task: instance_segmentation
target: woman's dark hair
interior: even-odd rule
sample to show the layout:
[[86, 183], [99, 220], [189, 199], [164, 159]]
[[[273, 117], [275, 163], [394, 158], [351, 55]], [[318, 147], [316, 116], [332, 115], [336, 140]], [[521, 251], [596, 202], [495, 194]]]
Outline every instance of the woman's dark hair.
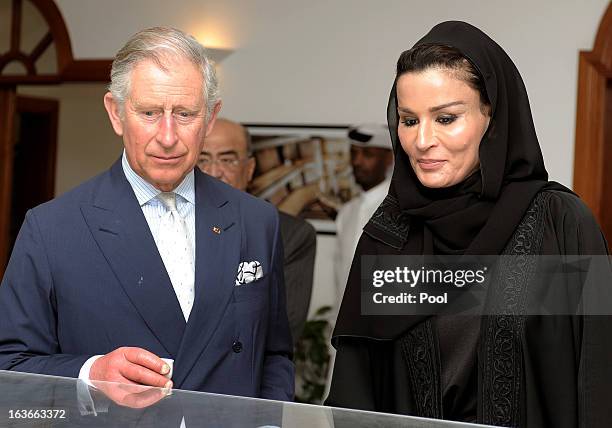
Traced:
[[432, 68], [448, 69], [457, 72], [457, 77], [464, 81], [471, 87], [479, 93], [481, 105], [483, 108], [483, 112], [490, 114], [490, 102], [487, 95], [484, 80], [473, 64], [458, 50], [452, 47], [440, 44], [423, 44], [415, 47], [402, 53], [397, 63], [397, 77], [409, 72], [420, 72]]

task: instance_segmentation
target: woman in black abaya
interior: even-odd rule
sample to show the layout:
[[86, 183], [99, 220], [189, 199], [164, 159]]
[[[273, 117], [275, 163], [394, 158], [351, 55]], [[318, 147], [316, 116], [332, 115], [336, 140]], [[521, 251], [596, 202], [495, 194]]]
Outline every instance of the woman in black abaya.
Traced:
[[[395, 167], [388, 196], [366, 226], [357, 249], [332, 340], [337, 352], [328, 405], [505, 426], [536, 427], [606, 426], [612, 424], [608, 392], [612, 385], [612, 323], [609, 316], [361, 316], [360, 290], [361, 255], [413, 255], [426, 254], [461, 255], [608, 255], [605, 239], [588, 208], [569, 189], [548, 180], [531, 115], [527, 94], [520, 74], [503, 49], [477, 28], [462, 22], [446, 22], [438, 25], [398, 59], [396, 79], [389, 100], [388, 121], [395, 152]], [[513, 297], [527, 292], [527, 284], [513, 278]]]

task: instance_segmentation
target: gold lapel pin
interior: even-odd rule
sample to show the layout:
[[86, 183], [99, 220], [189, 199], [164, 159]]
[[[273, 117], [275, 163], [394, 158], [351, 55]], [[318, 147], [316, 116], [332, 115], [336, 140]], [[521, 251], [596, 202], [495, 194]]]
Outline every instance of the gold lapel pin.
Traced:
[[213, 232], [217, 234], [221, 234], [221, 229], [219, 227], [215, 226], [213, 226], [212, 229]]

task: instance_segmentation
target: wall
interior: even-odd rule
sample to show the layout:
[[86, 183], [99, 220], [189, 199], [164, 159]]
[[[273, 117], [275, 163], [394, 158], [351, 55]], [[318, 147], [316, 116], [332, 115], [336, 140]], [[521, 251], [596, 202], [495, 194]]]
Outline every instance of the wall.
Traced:
[[56, 195], [61, 194], [107, 168], [120, 156], [122, 148], [121, 140], [117, 137], [112, 129], [103, 104], [103, 97], [106, 90], [106, 84], [86, 83], [84, 84], [67, 84], [52, 86], [20, 86], [17, 93], [25, 95], [52, 98], [60, 100], [55, 191]]

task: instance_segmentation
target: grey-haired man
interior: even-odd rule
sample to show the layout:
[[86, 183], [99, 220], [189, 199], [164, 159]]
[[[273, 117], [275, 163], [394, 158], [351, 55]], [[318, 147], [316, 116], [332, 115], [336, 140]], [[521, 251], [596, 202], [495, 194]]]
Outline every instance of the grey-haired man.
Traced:
[[111, 86], [103, 101], [114, 130], [124, 141], [124, 154], [109, 170], [59, 197], [28, 212], [0, 288], [0, 369], [74, 377], [90, 380], [123, 382], [285, 400], [292, 399], [294, 387], [291, 342], [286, 313], [278, 214], [273, 207], [200, 172], [196, 165], [205, 136], [210, 133], [221, 105], [214, 70], [202, 46], [192, 37], [171, 28], [152, 28], [136, 33], [116, 55], [111, 72]]

